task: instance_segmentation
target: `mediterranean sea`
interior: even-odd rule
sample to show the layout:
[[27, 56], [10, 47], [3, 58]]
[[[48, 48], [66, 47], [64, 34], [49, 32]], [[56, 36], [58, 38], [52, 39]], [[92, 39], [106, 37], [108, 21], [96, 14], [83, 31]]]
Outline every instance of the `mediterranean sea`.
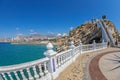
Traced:
[[23, 63], [28, 62], [39, 59], [45, 57], [44, 54], [44, 53], [47, 49], [46, 50], [46, 45], [40, 45], [26, 44], [16, 44], [4, 43], [0, 43], [0, 66], [6, 66], [10, 65]]

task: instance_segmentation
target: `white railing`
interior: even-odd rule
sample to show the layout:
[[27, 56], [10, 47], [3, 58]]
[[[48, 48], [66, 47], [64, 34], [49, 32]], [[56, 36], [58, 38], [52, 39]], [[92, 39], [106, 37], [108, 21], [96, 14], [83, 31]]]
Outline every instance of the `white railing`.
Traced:
[[58, 53], [52, 50], [53, 46], [51, 43], [48, 43], [47, 48], [48, 50], [44, 53], [46, 56], [46, 58], [44, 58], [34, 61], [26, 63], [15, 65], [8, 66], [4, 66], [0, 67], [0, 80], [53, 80], [57, 78], [61, 72], [73, 62], [74, 62], [77, 57], [81, 54], [83, 53], [97, 50], [107, 48], [107, 43], [103, 42], [104, 43], [98, 43], [96, 44], [94, 40], [93, 44], [82, 45], [81, 41], [79, 45], [75, 47], [73, 42], [71, 42], [70, 49], [67, 50], [62, 52]]
[[3, 79], [4, 80], [23, 80], [21, 79], [25, 80], [30, 79], [30, 80], [42, 78], [43, 80], [45, 77], [49, 77], [48, 69], [47, 68], [46, 63], [48, 62], [49, 58], [44, 58], [42, 59], [26, 63], [15, 65], [10, 66], [6, 66], [0, 67], [0, 72]]
[[94, 48], [93, 44], [87, 44], [89, 45], [84, 45], [82, 46], [82, 50], [83, 52], [93, 50]]

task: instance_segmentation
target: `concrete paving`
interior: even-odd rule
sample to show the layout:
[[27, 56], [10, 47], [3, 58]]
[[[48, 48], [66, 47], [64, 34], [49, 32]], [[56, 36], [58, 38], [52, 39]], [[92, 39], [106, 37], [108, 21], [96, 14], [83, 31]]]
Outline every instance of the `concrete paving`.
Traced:
[[89, 64], [89, 62], [93, 56], [94, 56], [101, 53], [106, 52], [111, 50], [111, 48], [109, 48], [107, 49], [101, 50], [93, 52], [86, 53], [82, 54], [77, 58], [75, 62], [74, 62], [63, 71], [56, 80], [88, 80], [89, 77], [89, 80], [90, 80], [89, 72], [87, 64]]
[[120, 80], [120, 52], [115, 52], [107, 54], [100, 58], [99, 65], [101, 71], [105, 77], [109, 80]]
[[[107, 52], [112, 51], [120, 50], [119, 48], [108, 48], [106, 49], [93, 52], [86, 53], [82, 54], [77, 58], [75, 62], [74, 62], [63, 71], [56, 80], [92, 80], [90, 75], [89, 72], [89, 66], [91, 59], [92, 59], [96, 56], [103, 53]], [[100, 65], [105, 65], [103, 63], [103, 59], [101, 64], [101, 62], [100, 61]], [[116, 79], [112, 79], [110, 80], [114, 80]], [[104, 69], [103, 73], [105, 71]], [[118, 79], [116, 80], [119, 80], [120, 78]]]

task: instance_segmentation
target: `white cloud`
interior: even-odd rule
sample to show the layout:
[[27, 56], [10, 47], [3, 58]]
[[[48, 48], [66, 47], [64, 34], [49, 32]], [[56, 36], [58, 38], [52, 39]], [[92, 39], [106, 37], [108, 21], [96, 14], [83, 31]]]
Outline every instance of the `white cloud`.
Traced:
[[32, 29], [29, 30], [31, 35], [36, 34], [38, 33], [36, 32]]

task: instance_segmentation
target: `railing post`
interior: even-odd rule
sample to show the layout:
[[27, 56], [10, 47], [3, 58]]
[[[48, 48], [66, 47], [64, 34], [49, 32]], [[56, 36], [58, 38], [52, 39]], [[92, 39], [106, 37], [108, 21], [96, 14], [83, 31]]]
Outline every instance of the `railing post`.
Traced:
[[93, 40], [93, 44], [94, 52], [96, 49], [96, 44], [95, 40]]
[[40, 73], [39, 73], [42, 80], [44, 75], [41, 64], [38, 65], [39, 69]]
[[38, 73], [37, 75], [37, 70], [35, 65], [34, 64], [33, 69], [35, 78], [38, 79], [39, 77]]
[[79, 43], [80, 48], [79, 51], [80, 49], [80, 54], [82, 54], [82, 44], [81, 39]]
[[73, 40], [72, 42], [71, 40], [69, 48], [72, 49], [71, 56], [73, 60], [74, 61], [75, 61], [74, 56], [75, 56], [74, 53], [74, 48], [75, 48]]
[[30, 68], [26, 68], [26, 70], [28, 74], [28, 78], [31, 80], [33, 80], [34, 79], [30, 71]]
[[71, 40], [69, 48], [72, 49], [74, 49], [75, 45], [74, 47], [74, 42], [72, 41]]
[[7, 80], [7, 76], [6, 78], [5, 73], [0, 74], [2, 75], [4, 79], [1, 80]]
[[15, 76], [17, 80], [20, 80], [19, 75], [18, 77], [17, 71], [14, 71]]
[[10, 72], [7, 73], [10, 79], [11, 80], [13, 80], [13, 78]]
[[26, 76], [25, 75], [23, 70], [20, 70], [20, 74], [21, 74], [23, 80], [27, 80]]
[[47, 63], [48, 72], [50, 72], [53, 79], [54, 80], [57, 76], [58, 78], [57, 72], [55, 75], [56, 69], [56, 59], [55, 55], [58, 53], [52, 49], [53, 47], [52, 43], [49, 42], [46, 47], [47, 47], [48, 50], [44, 53], [45, 56], [49, 58], [48, 65]]
[[1, 74], [0, 75], [0, 80], [3, 80]]
[[23, 70], [20, 70], [20, 74], [21, 74], [23, 80], [28, 80], [25, 75]]

